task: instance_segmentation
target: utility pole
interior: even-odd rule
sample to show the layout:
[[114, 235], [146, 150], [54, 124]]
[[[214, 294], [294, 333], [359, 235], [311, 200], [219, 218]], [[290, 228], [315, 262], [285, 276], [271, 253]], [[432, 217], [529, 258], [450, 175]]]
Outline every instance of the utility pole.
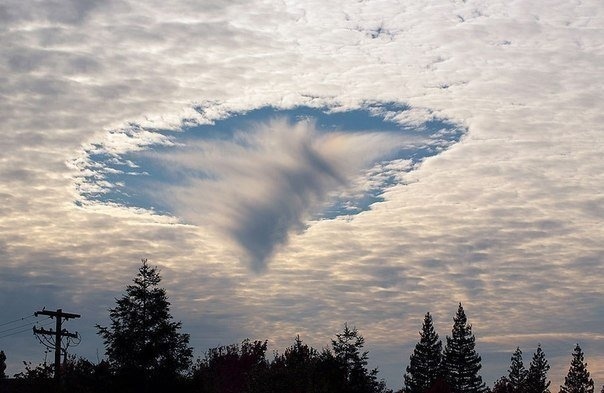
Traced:
[[41, 311], [37, 311], [33, 314], [37, 317], [39, 315], [45, 315], [56, 319], [55, 330], [49, 329], [39, 328], [33, 327], [34, 334], [50, 335], [55, 336], [55, 349], [54, 378], [58, 383], [60, 380], [61, 348], [61, 341], [62, 337], [78, 338], [78, 334], [69, 332], [62, 328], [62, 322], [69, 319], [82, 317], [78, 314], [64, 313], [61, 308], [54, 311], [43, 310]]

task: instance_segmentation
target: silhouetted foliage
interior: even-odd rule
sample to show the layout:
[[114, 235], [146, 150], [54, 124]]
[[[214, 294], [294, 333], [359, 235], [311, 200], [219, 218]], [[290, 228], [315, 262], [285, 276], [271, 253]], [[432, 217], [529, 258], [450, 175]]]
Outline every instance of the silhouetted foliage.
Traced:
[[571, 364], [567, 375], [565, 379], [564, 385], [561, 386], [560, 393], [594, 393], [594, 381], [590, 378], [590, 374], [587, 369], [587, 365], [584, 361], [584, 355], [578, 343], [574, 349], [572, 356]]
[[497, 380], [494, 385], [492, 390], [491, 393], [511, 393], [511, 388], [510, 383], [507, 377], [504, 376]]
[[235, 344], [209, 349], [203, 360], [199, 360], [193, 368], [193, 383], [195, 391], [213, 393], [239, 393], [261, 391], [261, 378], [266, 376], [269, 364], [266, 358], [267, 342], [257, 341], [252, 342], [246, 339], [239, 345]]
[[513, 354], [511, 358], [510, 366], [508, 376], [508, 380], [510, 391], [512, 393], [524, 393], [528, 371], [524, 368], [522, 357], [522, 352], [518, 346]]
[[118, 376], [124, 381], [134, 386], [152, 386], [157, 387], [159, 383], [170, 384], [175, 382], [180, 374], [187, 370], [191, 364], [192, 348], [188, 346], [189, 334], [179, 333], [181, 322], [174, 322], [170, 313], [169, 303], [164, 289], [158, 286], [161, 278], [156, 267], [150, 267], [145, 258], [132, 284], [127, 286], [125, 295], [116, 300], [116, 307], [109, 310], [111, 323], [110, 327], [97, 326], [99, 335], [103, 338], [109, 363]]
[[41, 393], [69, 393], [73, 392], [84, 393], [118, 392], [122, 391], [113, 383], [113, 377], [109, 369], [109, 365], [106, 361], [102, 361], [98, 364], [94, 364], [83, 358], [77, 358], [74, 356], [68, 356], [62, 365], [62, 373], [61, 384], [57, 385], [54, 375], [54, 366], [45, 362], [39, 364], [35, 366], [30, 362], [24, 362], [25, 370], [15, 375], [15, 379], [11, 380], [6, 380], [7, 384], [0, 391], [10, 393], [14, 392]]
[[30, 362], [25, 362], [24, 360], [25, 371], [15, 374], [15, 379], [25, 379], [38, 381], [47, 380], [51, 380], [54, 374], [54, 370], [53, 366], [45, 362], [42, 363], [35, 366]]
[[430, 313], [426, 313], [420, 333], [420, 340], [416, 345], [413, 353], [410, 357], [410, 362], [406, 369], [404, 377], [404, 393], [423, 393], [433, 385], [441, 374], [442, 343], [434, 329], [432, 317]]
[[526, 393], [549, 393], [550, 381], [547, 380], [547, 374], [550, 368], [543, 351], [540, 345], [538, 345], [537, 349], [532, 358], [527, 376], [526, 389]]
[[452, 389], [451, 388], [447, 383], [444, 378], [441, 375], [429, 389], [424, 392], [427, 393], [453, 393]]
[[94, 364], [86, 359], [80, 357], [70, 356], [63, 365], [63, 373], [62, 384], [66, 391], [82, 393], [104, 392], [109, 391], [115, 391], [116, 389], [112, 382], [112, 377], [108, 361], [102, 361], [98, 364]]
[[313, 348], [303, 343], [299, 336], [296, 336], [294, 344], [285, 350], [283, 354], [276, 354], [274, 359], [270, 366], [270, 391], [289, 393], [303, 393], [316, 391], [318, 387], [317, 377], [321, 371], [319, 368], [320, 360], [319, 352]]
[[7, 359], [5, 354], [4, 351], [0, 351], [0, 379], [2, 379], [6, 378], [5, 369], [6, 371], [6, 359]]
[[354, 326], [351, 330], [346, 322], [344, 329], [341, 333], [336, 334], [336, 338], [332, 340], [332, 347], [335, 358], [340, 364], [343, 369], [347, 388], [346, 391], [351, 393], [382, 392], [386, 391], [385, 382], [376, 380], [378, 372], [377, 368], [372, 370], [367, 370], [368, 358], [368, 352], [363, 352], [364, 342], [364, 338], [360, 335]]
[[35, 366], [31, 362], [23, 362], [25, 369], [23, 372], [18, 373], [14, 376], [16, 380], [18, 389], [14, 391], [33, 393], [52, 391], [57, 391], [53, 377], [54, 373], [54, 367], [48, 363], [44, 362]]
[[451, 337], [447, 336], [446, 339], [447, 343], [444, 350], [443, 357], [443, 371], [448, 384], [455, 393], [481, 393], [486, 391], [486, 387], [481, 377], [478, 373], [481, 368], [481, 358], [475, 350], [475, 338], [472, 332], [472, 327], [467, 323], [467, 319], [463, 308], [460, 302], [454, 321]]
[[[0, 378], [0, 392], [5, 393], [107, 393], [157, 393], [161, 392], [210, 393], [392, 393], [377, 376], [377, 368], [368, 370], [368, 352], [363, 350], [365, 341], [355, 327], [350, 328], [347, 323], [331, 342], [331, 346], [319, 351], [307, 345], [297, 335], [293, 344], [282, 353], [275, 352], [272, 361], [266, 360], [267, 341], [245, 341], [211, 349], [189, 370], [192, 349], [188, 345], [189, 335], [179, 333], [180, 323], [172, 322], [165, 290], [158, 288], [160, 277], [156, 268], [150, 268], [144, 259], [133, 285], [129, 285], [124, 296], [116, 300], [117, 306], [110, 310], [111, 327], [97, 327], [105, 342], [108, 358], [95, 365], [84, 358], [66, 357], [61, 369], [62, 376], [60, 385], [53, 379], [53, 367], [45, 362], [36, 366], [24, 361], [25, 370], [12, 378]], [[405, 387], [396, 393], [549, 393], [547, 374], [550, 367], [539, 344], [527, 371], [524, 367], [520, 347], [513, 353], [507, 375], [496, 381], [492, 390], [486, 387], [478, 373], [481, 368], [481, 359], [475, 350], [475, 339], [461, 304], [459, 304], [451, 334], [441, 354], [442, 343], [435, 331], [430, 313], [425, 314], [419, 341], [415, 347], [404, 377]], [[570, 369], [559, 393], [593, 393], [595, 389], [578, 343], [574, 350]], [[5, 354], [0, 350], [0, 372], [4, 372]]]

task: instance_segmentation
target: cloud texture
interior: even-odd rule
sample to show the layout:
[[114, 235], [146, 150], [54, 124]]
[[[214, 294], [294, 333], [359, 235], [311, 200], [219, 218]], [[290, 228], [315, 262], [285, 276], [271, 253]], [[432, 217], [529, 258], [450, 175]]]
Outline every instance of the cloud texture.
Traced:
[[[553, 366], [551, 373], [555, 386], [566, 372], [573, 343], [580, 340], [597, 383], [604, 381], [600, 271], [604, 251], [604, 168], [602, 131], [604, 6], [598, 1], [503, 2], [459, 1], [398, 2], [394, 0], [281, 2], [208, 2], [110, 1], [100, 4], [85, 1], [47, 2], [9, 1], [0, 5], [0, 148], [0, 234], [2, 323], [44, 306], [82, 313], [77, 329], [85, 337], [78, 353], [93, 359], [102, 345], [90, 327], [103, 321], [113, 301], [134, 274], [140, 256], [160, 264], [175, 311], [199, 349], [247, 337], [272, 337], [275, 348], [284, 348], [295, 334], [319, 347], [348, 320], [359, 328], [392, 387], [397, 387], [424, 313], [431, 310], [441, 335], [447, 334], [457, 301], [463, 301], [474, 328], [489, 382], [503, 374], [516, 344], [527, 354], [540, 342]], [[176, 129], [207, 120], [196, 108], [205, 105], [209, 111], [242, 111], [266, 105], [353, 108], [368, 100], [404, 102], [412, 107], [405, 120], [420, 123], [436, 115], [462, 123], [469, 131], [460, 143], [427, 161], [382, 196], [384, 201], [353, 217], [306, 222], [311, 207], [350, 176], [348, 170], [358, 164], [343, 151], [367, 146], [368, 154], [383, 146], [380, 139], [342, 140], [344, 148], [307, 130], [291, 141], [270, 133], [270, 124], [246, 141], [260, 151], [270, 150], [269, 142], [281, 143], [272, 159], [257, 153], [252, 168], [212, 155], [211, 145], [170, 157], [180, 169], [201, 160], [223, 178], [240, 179], [237, 171], [268, 171], [283, 187], [275, 191], [269, 179], [260, 179], [252, 201], [272, 201], [252, 210], [246, 200], [228, 216], [252, 223], [259, 216], [270, 217], [282, 198], [302, 190], [284, 223], [267, 222], [292, 228], [308, 226], [303, 234], [291, 237], [264, 275], [249, 275], [224, 232], [248, 239], [253, 232], [224, 224], [222, 233], [141, 210], [117, 205], [75, 205], [81, 194], [83, 154], [113, 133], [114, 149], [131, 149], [131, 135], [147, 128]], [[42, 359], [42, 351], [28, 334], [1, 342], [13, 371], [25, 360]], [[200, 221], [208, 202], [199, 200], [193, 183], [164, 198]], [[240, 190], [201, 178], [199, 184], [234, 198]], [[238, 154], [255, 155], [232, 142], [220, 147]], [[306, 188], [299, 191], [297, 178], [308, 179]]]

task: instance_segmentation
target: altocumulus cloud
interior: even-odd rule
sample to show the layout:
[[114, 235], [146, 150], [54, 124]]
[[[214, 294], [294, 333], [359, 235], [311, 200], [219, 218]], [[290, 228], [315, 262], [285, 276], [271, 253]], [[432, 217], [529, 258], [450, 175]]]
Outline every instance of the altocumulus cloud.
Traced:
[[391, 104], [369, 106], [362, 109], [329, 114], [325, 111], [301, 107], [288, 110], [261, 108], [246, 114], [227, 115], [218, 125], [185, 129], [183, 133], [130, 129], [108, 133], [104, 140], [89, 147], [84, 158], [78, 162], [83, 174], [78, 191], [91, 202], [115, 203], [149, 209], [159, 206], [162, 214], [174, 215], [187, 223], [214, 229], [236, 248], [243, 259], [255, 272], [263, 271], [276, 252], [287, 243], [292, 233], [302, 232], [310, 219], [326, 218], [325, 209], [331, 209], [331, 217], [353, 214], [369, 207], [385, 189], [401, 180], [400, 175], [410, 171], [423, 157], [435, 154], [459, 138], [461, 130], [450, 124], [436, 121], [411, 127], [395, 120], [397, 116], [406, 119], [408, 108]]
[[[347, 320], [361, 328], [376, 362], [392, 386], [400, 386], [400, 376], [425, 311], [434, 313], [441, 336], [448, 332], [457, 301], [463, 301], [477, 332], [486, 378], [492, 382], [502, 375], [517, 344], [527, 353], [540, 341], [552, 364], [552, 387], [566, 374], [570, 351], [578, 338], [587, 351], [590, 370], [599, 386], [604, 374], [601, 263], [604, 254], [603, 203], [604, 168], [602, 134], [604, 9], [601, 1], [510, 2], [506, 1], [378, 1], [364, 2], [309, 0], [305, 2], [165, 2], [144, 0], [36, 2], [4, 0], [0, 6], [0, 126], [2, 153], [0, 176], [1, 303], [5, 322], [44, 305], [82, 313], [80, 332], [85, 339], [77, 351], [91, 360], [102, 347], [91, 325], [102, 322], [116, 297], [131, 278], [141, 255], [161, 265], [177, 318], [182, 320], [199, 350], [249, 337], [274, 339], [277, 349], [289, 345], [294, 332], [318, 347]], [[290, 234], [287, 247], [276, 248], [267, 273], [252, 275], [237, 260], [227, 236], [209, 228], [209, 213], [200, 212], [196, 225], [175, 225], [179, 219], [166, 199], [144, 192], [192, 187], [193, 176], [183, 173], [179, 185], [157, 178], [141, 158], [144, 152], [178, 150], [165, 144], [192, 133], [154, 132], [150, 129], [177, 128], [203, 116], [193, 109], [198, 102], [224, 102], [236, 111], [262, 106], [339, 105], [349, 109], [366, 100], [405, 102], [417, 111], [454, 119], [469, 128], [463, 141], [399, 179], [395, 171], [415, 167], [414, 159], [377, 163], [323, 195], [327, 204], [372, 188], [393, 171], [398, 184], [381, 191], [383, 202], [361, 207], [362, 214], [312, 222], [301, 237]], [[30, 333], [1, 343], [9, 359], [9, 373], [20, 371], [21, 360], [39, 361], [41, 352]], [[81, 146], [90, 146], [90, 153], [75, 157]], [[113, 130], [111, 144], [101, 135]], [[305, 215], [322, 208], [319, 201]], [[131, 122], [140, 125], [122, 132]], [[385, 347], [387, 356], [373, 351]], [[209, 198], [201, 189], [197, 198]]]

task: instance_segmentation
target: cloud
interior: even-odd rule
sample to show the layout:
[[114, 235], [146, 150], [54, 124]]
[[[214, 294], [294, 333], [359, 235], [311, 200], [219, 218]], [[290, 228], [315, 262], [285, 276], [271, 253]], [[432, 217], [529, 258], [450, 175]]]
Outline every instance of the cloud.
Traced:
[[[548, 339], [561, 333], [582, 338], [596, 382], [602, 380], [601, 338], [593, 328], [604, 324], [599, 266], [604, 255], [602, 125], [602, 7], [599, 1], [504, 2], [500, 1], [343, 2], [318, 0], [305, 2], [125, 2], [4, 2], [0, 7], [0, 145], [0, 232], [3, 274], [0, 283], [1, 310], [30, 311], [45, 305], [82, 313], [81, 325], [72, 326], [86, 337], [77, 352], [94, 360], [103, 347], [90, 326], [104, 322], [106, 310], [134, 274], [140, 256], [162, 265], [176, 317], [184, 321], [198, 350], [248, 337], [273, 339], [277, 348], [288, 344], [297, 331], [318, 347], [325, 345], [344, 320], [355, 321], [370, 347], [393, 348], [393, 336], [400, 344], [390, 358], [389, 385], [400, 387], [400, 374], [426, 311], [434, 313], [441, 336], [449, 330], [456, 302], [462, 299], [477, 334], [487, 380], [492, 381], [504, 373], [510, 356], [494, 359], [514, 344], [516, 333], [525, 332], [527, 347], [541, 341], [551, 363], [555, 386], [566, 372], [573, 343]], [[71, 165], [84, 148], [133, 123], [141, 127], [175, 129], [204, 119], [192, 107], [199, 103], [222, 102], [235, 112], [263, 106], [333, 105], [351, 109], [368, 100], [406, 102], [419, 122], [436, 115], [458, 121], [469, 129], [460, 144], [429, 159], [382, 195], [383, 201], [353, 217], [313, 221], [301, 236], [290, 236], [288, 246], [276, 253], [265, 275], [249, 275], [222, 236], [202, 226], [183, 225], [143, 211], [116, 205], [77, 206], [80, 167]], [[15, 373], [23, 360], [42, 360], [42, 352], [31, 336], [1, 343]], [[341, 182], [326, 175], [303, 195], [311, 207]], [[189, 207], [196, 207], [195, 199], [219, 197], [198, 192], [193, 183], [181, 189]], [[291, 214], [292, 231], [310, 210], [301, 209], [302, 215]], [[201, 223], [214, 218], [205, 215], [188, 212]], [[31, 289], [14, 296], [15, 282]], [[232, 217], [246, 214], [236, 210], [217, 213]], [[288, 191], [287, 178], [281, 175], [279, 185]], [[22, 316], [4, 314], [3, 322]]]
[[190, 143], [176, 151], [157, 154], [155, 158], [173, 173], [186, 173], [184, 184], [162, 187], [161, 195], [155, 195], [169, 205], [177, 215], [192, 223], [203, 226], [208, 224], [227, 234], [245, 253], [247, 262], [255, 271], [262, 271], [277, 249], [285, 244], [293, 231], [303, 231], [307, 221], [322, 205], [331, 194], [350, 185], [352, 180], [360, 175], [362, 170], [371, 167], [379, 160], [387, 159], [397, 151], [420, 143], [417, 137], [381, 132], [348, 133], [344, 131], [334, 132], [319, 132], [311, 120], [302, 120], [293, 124], [286, 118], [278, 118], [265, 123], [250, 125], [250, 129], [237, 132], [231, 140], [207, 140]]

